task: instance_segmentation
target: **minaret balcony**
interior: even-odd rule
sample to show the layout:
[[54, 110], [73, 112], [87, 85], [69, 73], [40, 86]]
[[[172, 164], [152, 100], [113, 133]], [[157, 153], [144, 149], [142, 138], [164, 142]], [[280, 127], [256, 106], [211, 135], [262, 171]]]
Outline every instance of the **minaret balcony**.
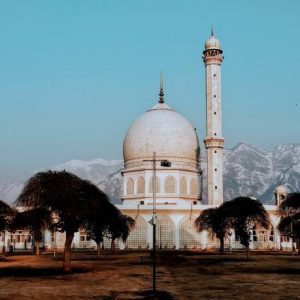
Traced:
[[223, 148], [224, 143], [224, 139], [222, 138], [217, 138], [209, 137], [204, 140], [204, 141], [206, 148]]

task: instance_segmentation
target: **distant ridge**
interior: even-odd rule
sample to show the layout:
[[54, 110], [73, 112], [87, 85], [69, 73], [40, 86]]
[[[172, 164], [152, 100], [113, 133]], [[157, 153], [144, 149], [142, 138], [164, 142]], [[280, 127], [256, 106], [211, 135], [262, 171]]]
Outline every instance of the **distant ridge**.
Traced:
[[[244, 196], [252, 196], [258, 198], [265, 204], [274, 204], [274, 199], [273, 194], [277, 185], [285, 185], [290, 192], [300, 191], [300, 144], [280, 144], [271, 151], [267, 151], [245, 143], [240, 143], [229, 150], [225, 148], [224, 153], [223, 177], [224, 181], [224, 200], [227, 201], [241, 195]], [[121, 173], [123, 166], [123, 160], [106, 160], [98, 158], [89, 161], [73, 160], [48, 168], [54, 170], [66, 170], [74, 173], [82, 178], [90, 180], [110, 196], [112, 202], [119, 203], [123, 190], [123, 185]], [[32, 174], [26, 174], [7, 177], [2, 172], [0, 175], [0, 199], [12, 203], [16, 198], [20, 192], [24, 183]], [[206, 178], [206, 167], [205, 150], [202, 150], [201, 161], [201, 167], [203, 171], [203, 187], [202, 194], [205, 204], [206, 194], [206, 190], [205, 186]]]

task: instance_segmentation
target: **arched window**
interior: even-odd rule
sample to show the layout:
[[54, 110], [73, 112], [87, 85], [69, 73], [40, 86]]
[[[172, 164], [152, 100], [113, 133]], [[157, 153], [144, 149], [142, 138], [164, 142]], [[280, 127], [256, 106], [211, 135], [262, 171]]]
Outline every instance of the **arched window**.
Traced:
[[[159, 177], [156, 176], [156, 193], [160, 193], [160, 181]], [[152, 193], [153, 193], [153, 189], [152, 176], [149, 183], [149, 192]]]
[[180, 193], [183, 194], [187, 194], [187, 181], [185, 177], [181, 177], [180, 182]]
[[192, 178], [191, 182], [190, 183], [190, 191], [191, 195], [198, 195], [199, 193], [199, 191], [198, 182], [196, 178]]
[[145, 193], [145, 181], [143, 177], [139, 177], [137, 183], [137, 192], [138, 194], [142, 194]]
[[128, 178], [127, 180], [126, 189], [127, 195], [130, 195], [134, 193], [134, 182], [132, 178]]
[[164, 187], [165, 193], [175, 193], [176, 191], [176, 181], [175, 177], [171, 176], [169, 176], [165, 179], [165, 183]]

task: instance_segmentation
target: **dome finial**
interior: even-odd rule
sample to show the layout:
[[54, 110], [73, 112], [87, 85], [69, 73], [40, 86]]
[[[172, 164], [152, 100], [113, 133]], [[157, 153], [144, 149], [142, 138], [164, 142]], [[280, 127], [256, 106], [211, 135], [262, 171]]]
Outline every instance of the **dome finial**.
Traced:
[[211, 36], [214, 36], [214, 29], [212, 24], [211, 27]]
[[164, 103], [164, 99], [163, 84], [163, 75], [161, 71], [160, 78], [160, 90], [159, 97], [160, 95], [159, 103]]

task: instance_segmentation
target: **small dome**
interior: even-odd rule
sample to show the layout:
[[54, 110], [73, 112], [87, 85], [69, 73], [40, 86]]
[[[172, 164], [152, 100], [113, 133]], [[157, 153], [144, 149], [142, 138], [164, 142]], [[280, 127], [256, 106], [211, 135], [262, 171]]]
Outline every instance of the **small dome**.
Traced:
[[215, 49], [219, 49], [220, 51], [221, 47], [220, 42], [214, 35], [211, 35], [205, 43], [205, 50]]
[[276, 186], [275, 193], [280, 194], [288, 194], [288, 191], [286, 187], [282, 185], [281, 185], [277, 187]]
[[197, 161], [199, 148], [197, 135], [192, 125], [181, 115], [164, 103], [156, 103], [153, 107], [138, 118], [128, 130], [124, 140], [123, 151], [125, 161], [131, 160], [152, 158], [154, 150], [156, 153], [157, 157], [181, 158], [190, 160]]

